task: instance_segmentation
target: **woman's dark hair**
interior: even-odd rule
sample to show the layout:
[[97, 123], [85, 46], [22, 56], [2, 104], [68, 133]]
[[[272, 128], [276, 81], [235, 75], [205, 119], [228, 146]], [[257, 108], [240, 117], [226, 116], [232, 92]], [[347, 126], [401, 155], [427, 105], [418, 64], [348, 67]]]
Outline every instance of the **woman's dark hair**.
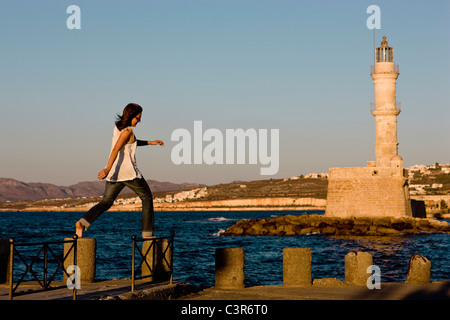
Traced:
[[135, 118], [138, 114], [142, 112], [143, 110], [141, 106], [135, 103], [129, 103], [124, 109], [122, 115], [117, 115], [117, 119], [115, 123], [118, 130], [122, 130], [127, 127], [131, 126], [131, 122], [133, 118]]

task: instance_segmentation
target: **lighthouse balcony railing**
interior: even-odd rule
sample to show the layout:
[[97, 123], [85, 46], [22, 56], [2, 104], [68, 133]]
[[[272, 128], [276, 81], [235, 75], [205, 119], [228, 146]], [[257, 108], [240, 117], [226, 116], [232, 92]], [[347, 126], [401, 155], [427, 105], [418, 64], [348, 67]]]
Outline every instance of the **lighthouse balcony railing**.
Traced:
[[[400, 65], [396, 64], [394, 66], [394, 71], [395, 73], [399, 73], [399, 66]], [[373, 73], [375, 73], [375, 69], [374, 65], [371, 65], [370, 67], [370, 71], [371, 75]]]

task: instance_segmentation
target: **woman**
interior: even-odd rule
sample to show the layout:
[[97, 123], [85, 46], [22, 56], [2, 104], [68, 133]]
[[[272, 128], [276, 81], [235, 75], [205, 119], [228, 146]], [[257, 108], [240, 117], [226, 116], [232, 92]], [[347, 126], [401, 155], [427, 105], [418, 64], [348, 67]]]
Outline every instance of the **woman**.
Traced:
[[108, 162], [106, 167], [98, 173], [98, 180], [106, 179], [106, 184], [104, 196], [102, 201], [88, 211], [76, 224], [76, 234], [81, 238], [83, 231], [88, 229], [95, 219], [110, 208], [122, 189], [127, 186], [137, 194], [142, 201], [142, 235], [144, 239], [154, 238], [153, 231], [154, 218], [153, 203], [153, 197], [150, 189], [147, 183], [138, 169], [136, 164], [135, 153], [137, 146], [152, 145], [165, 145], [161, 140], [148, 141], [136, 140], [133, 131], [131, 127], [135, 127], [141, 120], [143, 108], [137, 104], [131, 103], [124, 108], [122, 116], [118, 116], [113, 134], [112, 146]]

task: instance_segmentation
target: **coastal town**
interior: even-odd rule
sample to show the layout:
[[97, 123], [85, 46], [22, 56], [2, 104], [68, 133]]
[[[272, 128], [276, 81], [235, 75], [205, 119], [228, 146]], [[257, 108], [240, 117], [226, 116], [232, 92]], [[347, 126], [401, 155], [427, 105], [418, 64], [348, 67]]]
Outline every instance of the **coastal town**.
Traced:
[[[325, 210], [328, 173], [308, 173], [281, 179], [260, 180], [247, 182], [239, 181], [226, 184], [207, 186], [185, 190], [177, 190], [154, 193], [154, 203], [155, 211], [167, 211], [176, 210], [180, 211], [223, 210]], [[450, 199], [450, 164], [435, 163], [431, 165], [414, 165], [406, 168], [408, 175], [411, 199], [424, 201], [427, 215], [431, 217], [445, 217], [449, 215]], [[82, 198], [48, 199], [37, 201], [12, 201], [0, 202], [0, 211], [87, 211], [99, 201], [100, 197], [80, 197]], [[141, 200], [132, 193], [119, 196], [110, 210], [115, 211], [136, 211], [141, 210]]]

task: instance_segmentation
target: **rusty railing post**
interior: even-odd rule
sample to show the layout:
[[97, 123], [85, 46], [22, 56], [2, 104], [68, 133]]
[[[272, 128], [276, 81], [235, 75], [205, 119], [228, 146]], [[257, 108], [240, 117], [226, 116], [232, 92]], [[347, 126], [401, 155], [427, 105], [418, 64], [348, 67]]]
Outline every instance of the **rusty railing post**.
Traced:
[[12, 238], [8, 241], [10, 241], [10, 246], [9, 265], [9, 300], [12, 300], [13, 298], [13, 274], [14, 256], [14, 239]]
[[130, 238], [132, 238], [132, 278], [131, 291], [134, 292], [135, 280], [135, 252], [136, 240], [136, 236], [134, 235]]

